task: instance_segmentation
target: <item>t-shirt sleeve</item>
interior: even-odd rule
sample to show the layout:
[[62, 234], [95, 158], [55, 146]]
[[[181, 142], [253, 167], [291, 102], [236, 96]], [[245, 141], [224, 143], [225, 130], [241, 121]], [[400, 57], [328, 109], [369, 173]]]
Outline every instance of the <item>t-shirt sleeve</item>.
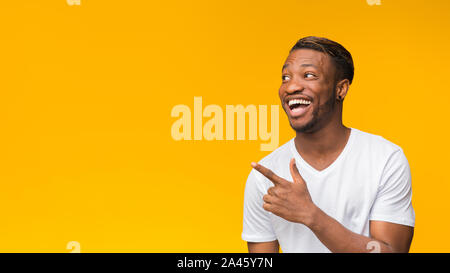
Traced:
[[257, 176], [256, 171], [252, 169], [248, 177], [245, 188], [244, 199], [243, 224], [242, 239], [249, 242], [267, 242], [276, 240], [276, 236], [274, 232], [271, 224], [269, 212], [265, 211], [263, 208], [263, 195], [267, 194], [264, 186]]
[[384, 167], [380, 182], [376, 199], [372, 207], [370, 218], [370, 220], [384, 221], [399, 224], [410, 226], [414, 226], [415, 222], [415, 213], [412, 204], [412, 197], [411, 176], [409, 164], [402, 150], [400, 149], [391, 155]]

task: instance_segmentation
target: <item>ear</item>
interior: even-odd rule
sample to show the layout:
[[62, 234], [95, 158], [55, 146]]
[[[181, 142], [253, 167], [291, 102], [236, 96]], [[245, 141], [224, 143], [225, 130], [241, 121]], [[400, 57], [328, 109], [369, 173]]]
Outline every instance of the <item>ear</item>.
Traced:
[[348, 79], [344, 79], [340, 81], [336, 84], [336, 96], [337, 100], [342, 101], [343, 101], [346, 95], [349, 88], [350, 84]]

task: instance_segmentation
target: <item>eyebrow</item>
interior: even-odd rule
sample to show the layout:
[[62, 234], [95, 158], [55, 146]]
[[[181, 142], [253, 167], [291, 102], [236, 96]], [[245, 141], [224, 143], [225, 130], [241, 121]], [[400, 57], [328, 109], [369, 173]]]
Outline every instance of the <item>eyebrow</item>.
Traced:
[[[311, 67], [318, 68], [313, 64], [305, 63], [300, 65], [302, 67]], [[288, 64], [284, 64], [282, 68], [282, 71], [290, 65]]]

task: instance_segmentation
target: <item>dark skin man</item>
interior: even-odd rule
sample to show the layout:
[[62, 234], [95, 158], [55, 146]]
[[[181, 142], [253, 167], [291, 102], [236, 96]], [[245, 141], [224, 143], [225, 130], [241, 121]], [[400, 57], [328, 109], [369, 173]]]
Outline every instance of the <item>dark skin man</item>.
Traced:
[[[279, 92], [280, 100], [292, 127], [296, 132], [295, 145], [298, 152], [306, 162], [319, 171], [325, 169], [333, 163], [345, 147], [350, 135], [350, 129], [343, 125], [342, 120], [343, 100], [347, 93], [350, 84], [348, 79], [339, 79], [339, 72], [329, 55], [312, 49], [299, 49], [291, 52], [283, 65], [282, 76], [282, 82]], [[290, 163], [290, 171], [294, 181], [288, 181], [278, 176], [270, 170], [257, 163], [252, 163], [252, 167], [266, 177], [274, 184], [263, 197], [264, 203], [263, 208], [268, 211], [291, 222], [300, 223], [308, 227], [331, 252], [370, 252], [375, 250], [379, 252], [408, 252], [413, 237], [414, 227], [381, 221], [370, 221], [370, 236], [368, 237], [352, 232], [337, 221], [325, 213], [313, 203], [306, 184], [292, 159]], [[270, 242], [248, 242], [248, 249], [250, 253], [279, 252], [279, 244], [277, 240]], [[293, 99], [301, 99], [311, 103], [296, 109], [291, 109], [288, 102]]]

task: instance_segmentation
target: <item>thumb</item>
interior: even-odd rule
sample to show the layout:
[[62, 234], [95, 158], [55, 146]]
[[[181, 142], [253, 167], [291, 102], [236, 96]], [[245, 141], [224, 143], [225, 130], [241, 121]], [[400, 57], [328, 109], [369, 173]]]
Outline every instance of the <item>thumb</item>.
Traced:
[[290, 170], [292, 178], [294, 183], [304, 183], [304, 179], [303, 178], [299, 172], [295, 162], [295, 158], [292, 158], [290, 162]]

